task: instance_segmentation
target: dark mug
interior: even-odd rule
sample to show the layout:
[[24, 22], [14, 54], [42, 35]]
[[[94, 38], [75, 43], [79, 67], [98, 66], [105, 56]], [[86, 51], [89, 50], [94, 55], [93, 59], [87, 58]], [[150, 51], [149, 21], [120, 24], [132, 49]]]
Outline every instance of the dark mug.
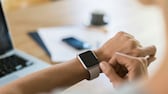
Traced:
[[103, 12], [99, 11], [94, 11], [91, 16], [91, 25], [99, 26], [104, 25], [108, 24], [107, 23], [107, 21], [105, 19], [106, 16]]

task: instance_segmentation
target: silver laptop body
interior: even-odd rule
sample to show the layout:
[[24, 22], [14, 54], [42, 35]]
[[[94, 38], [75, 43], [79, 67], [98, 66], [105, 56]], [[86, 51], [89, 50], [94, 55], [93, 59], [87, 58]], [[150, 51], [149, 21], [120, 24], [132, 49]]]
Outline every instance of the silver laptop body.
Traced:
[[50, 66], [50, 65], [36, 58], [21, 51], [16, 49], [14, 49], [12, 42], [11, 35], [10, 37], [10, 32], [8, 30], [7, 24], [3, 10], [1, 0], [0, 3], [0, 86], [2, 86], [21, 77], [25, 76], [29, 74], [40, 70], [46, 68]]

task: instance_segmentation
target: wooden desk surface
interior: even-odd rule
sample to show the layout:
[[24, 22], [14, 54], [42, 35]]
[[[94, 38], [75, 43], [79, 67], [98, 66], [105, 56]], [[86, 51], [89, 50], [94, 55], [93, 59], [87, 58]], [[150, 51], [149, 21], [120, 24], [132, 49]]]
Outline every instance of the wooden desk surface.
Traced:
[[[94, 0], [59, 0], [54, 2], [43, 4], [45, 5], [36, 6], [29, 8], [19, 10], [10, 12], [6, 12], [6, 14], [12, 36], [14, 41], [15, 47], [28, 53], [45, 61], [49, 63], [52, 63], [49, 57], [28, 35], [27, 33], [30, 32], [34, 31], [39, 28], [42, 27], [62, 26], [63, 25], [77, 25], [82, 24], [88, 20], [88, 18], [93, 10], [98, 9], [104, 10], [112, 19], [112, 27], [119, 27], [123, 28], [124, 26], [124, 30], [130, 31], [129, 33], [133, 34], [140, 39], [142, 43], [146, 42], [145, 44], [149, 44], [153, 42], [151, 41], [148, 42], [144, 41], [149, 39], [146, 33], [145, 37], [143, 34], [142, 36], [146, 38], [143, 38], [140, 36], [142, 31], [149, 33], [150, 30], [152, 32], [163, 31], [162, 23], [159, 18], [157, 18], [157, 16], [160, 17], [157, 12], [153, 12], [154, 8], [151, 12], [148, 8], [141, 9], [142, 6], [138, 5], [134, 0], [131, 1], [127, 0], [104, 0], [100, 1]], [[157, 13], [156, 17], [156, 18], [155, 18], [148, 17], [152, 13]], [[154, 23], [157, 23], [156, 26], [151, 26], [150, 20], [153, 21], [153, 25], [155, 25]], [[159, 21], [161, 24], [157, 25]], [[158, 33], [154, 33], [155, 36]], [[146, 21], [145, 23], [144, 25], [144, 21]], [[149, 22], [148, 20], [150, 18]], [[148, 11], [143, 11], [146, 10]]]
[[78, 14], [81, 14], [76, 12], [80, 8], [76, 9], [74, 8], [76, 7], [72, 7], [74, 2], [79, 0], [69, 0], [67, 1], [60, 1], [49, 3], [43, 5], [25, 9], [19, 10], [12, 12], [6, 13], [8, 22], [9, 24], [10, 30], [12, 34], [14, 44], [16, 48], [24, 51], [47, 62], [50, 63], [52, 63], [49, 57], [28, 35], [27, 33], [30, 32], [34, 31], [38, 28], [43, 27], [57, 26], [61, 25], [74, 24], [78, 24], [80, 21]]
[[[30, 8], [22, 9], [15, 11], [10, 12], [6, 12], [7, 18], [14, 42], [15, 48], [22, 50], [28, 53], [45, 61], [49, 63], [52, 63], [49, 57], [28, 35], [27, 33], [30, 32], [34, 31], [39, 28], [42, 27], [48, 27], [66, 25], [74, 25], [83, 23], [88, 17], [88, 16], [92, 11], [98, 7], [102, 7], [102, 5], [100, 6], [98, 5], [102, 3], [107, 3], [110, 1], [108, 0], [100, 1], [99, 3], [95, 3], [98, 1], [94, 0], [90, 1], [91, 0], [61, 0], [53, 2], [38, 6], [35, 6]], [[103, 5], [103, 6], [107, 6], [107, 4]]]

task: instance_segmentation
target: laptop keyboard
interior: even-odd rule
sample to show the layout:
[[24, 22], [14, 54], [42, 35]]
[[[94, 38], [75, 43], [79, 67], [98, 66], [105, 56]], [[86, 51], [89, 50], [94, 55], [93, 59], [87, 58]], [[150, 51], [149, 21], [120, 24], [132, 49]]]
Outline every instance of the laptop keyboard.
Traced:
[[16, 55], [14, 55], [1, 59], [0, 60], [0, 77], [2, 77], [13, 72], [20, 70], [24, 68], [33, 64], [32, 62], [28, 62], [28, 61], [23, 59], [20, 57]]

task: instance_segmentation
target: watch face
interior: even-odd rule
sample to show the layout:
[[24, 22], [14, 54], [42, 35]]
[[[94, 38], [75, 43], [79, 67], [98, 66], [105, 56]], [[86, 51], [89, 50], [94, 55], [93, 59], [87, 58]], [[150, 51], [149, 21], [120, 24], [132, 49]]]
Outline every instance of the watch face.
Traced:
[[83, 62], [87, 68], [90, 67], [91, 67], [95, 65], [99, 64], [99, 63], [95, 56], [92, 52], [93, 51], [88, 51], [79, 55], [80, 58]]

